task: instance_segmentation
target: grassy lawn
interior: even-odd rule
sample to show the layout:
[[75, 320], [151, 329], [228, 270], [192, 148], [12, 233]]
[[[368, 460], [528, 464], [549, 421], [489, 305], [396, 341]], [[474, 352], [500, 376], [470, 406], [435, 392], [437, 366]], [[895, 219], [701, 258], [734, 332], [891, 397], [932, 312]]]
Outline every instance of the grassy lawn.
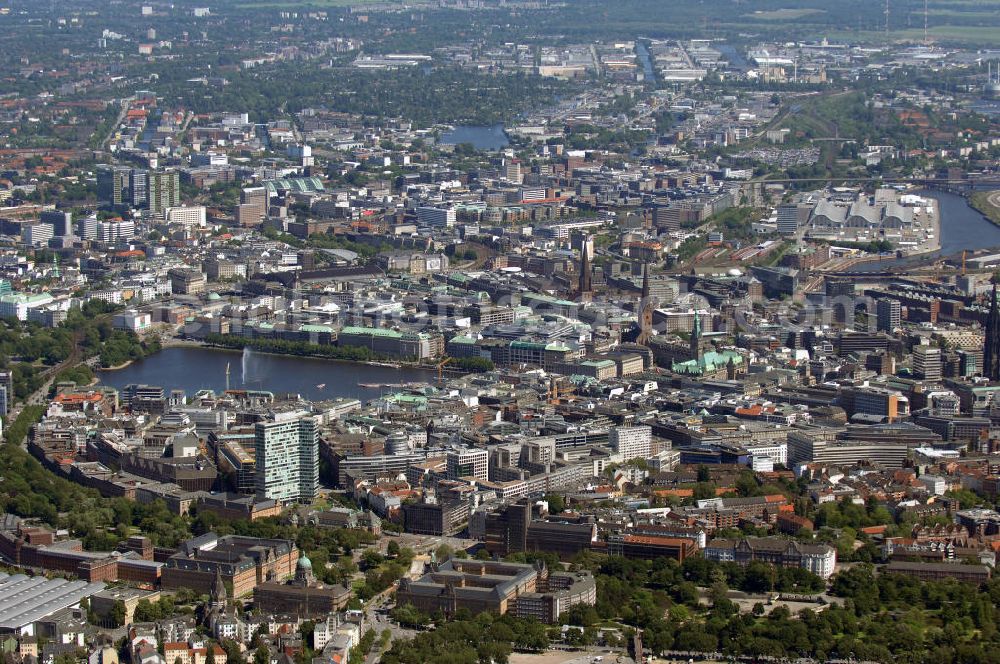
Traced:
[[[1000, 47], [1000, 26], [968, 26], [946, 25], [944, 26], [931, 26], [928, 31], [932, 42], [957, 43], [970, 47]], [[885, 33], [880, 31], [842, 31], [830, 33], [831, 40], [843, 40], [873, 44], [884, 44], [886, 40]], [[923, 28], [915, 28], [906, 30], [892, 30], [889, 35], [889, 41], [894, 42], [921, 42], [923, 38]]]
[[776, 21], [790, 21], [803, 18], [812, 15], [826, 13], [822, 10], [814, 8], [783, 8], [781, 9], [766, 11], [757, 11], [746, 15], [746, 18], [753, 20]]
[[996, 225], [1000, 225], [1000, 207], [992, 203], [999, 198], [997, 190], [988, 192], [974, 192], [970, 198], [970, 205], [980, 212]]
[[930, 9], [928, 12], [929, 20], [933, 21], [936, 19], [947, 19], [954, 18], [968, 20], [974, 19], [986, 22], [995, 22], [997, 17], [995, 13], [987, 11], [967, 11], [960, 9]]

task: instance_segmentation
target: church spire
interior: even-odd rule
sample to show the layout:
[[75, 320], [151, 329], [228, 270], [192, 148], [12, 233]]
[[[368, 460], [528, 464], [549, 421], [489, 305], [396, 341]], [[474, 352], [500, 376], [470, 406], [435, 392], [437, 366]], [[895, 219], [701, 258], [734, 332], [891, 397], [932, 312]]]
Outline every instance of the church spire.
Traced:
[[227, 603], [228, 595], [221, 574], [221, 568], [217, 566], [210, 599], [210, 605], [212, 609], [224, 610]]

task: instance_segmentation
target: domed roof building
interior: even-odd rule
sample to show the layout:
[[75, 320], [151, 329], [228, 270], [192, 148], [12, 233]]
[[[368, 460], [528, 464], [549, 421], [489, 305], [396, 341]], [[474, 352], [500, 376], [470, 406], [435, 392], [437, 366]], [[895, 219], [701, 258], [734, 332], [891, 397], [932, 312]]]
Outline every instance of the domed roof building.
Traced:
[[341, 585], [329, 585], [318, 582], [315, 577], [312, 561], [302, 552], [297, 562], [294, 579], [285, 584], [271, 581], [258, 584], [254, 590], [254, 607], [266, 612], [291, 614], [306, 617], [323, 616], [344, 609], [351, 597], [351, 590]]
[[299, 586], [304, 587], [315, 583], [315, 579], [311, 560], [303, 552], [297, 563], [295, 577], [293, 583]]

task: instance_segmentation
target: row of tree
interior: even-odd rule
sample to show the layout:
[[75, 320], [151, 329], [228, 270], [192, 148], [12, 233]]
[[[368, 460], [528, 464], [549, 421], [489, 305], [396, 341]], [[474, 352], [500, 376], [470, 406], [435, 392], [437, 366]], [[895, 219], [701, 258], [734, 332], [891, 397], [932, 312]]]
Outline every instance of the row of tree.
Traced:
[[415, 638], [396, 641], [388, 652], [383, 654], [380, 661], [384, 664], [476, 664], [485, 663], [506, 664], [512, 651], [517, 650], [537, 652], [546, 649], [549, 644], [548, 632], [544, 625], [535, 620], [521, 619], [511, 615], [497, 616], [487, 613], [480, 614], [474, 617], [466, 611], [460, 610], [454, 620], [439, 625], [432, 631], [421, 632]]
[[225, 348], [240, 349], [247, 347], [263, 352], [302, 356], [311, 356], [350, 361], [370, 361], [391, 359], [384, 355], [376, 353], [365, 347], [347, 346], [339, 346], [278, 339], [249, 339], [241, 336], [212, 333], [206, 336], [205, 340], [208, 344]]

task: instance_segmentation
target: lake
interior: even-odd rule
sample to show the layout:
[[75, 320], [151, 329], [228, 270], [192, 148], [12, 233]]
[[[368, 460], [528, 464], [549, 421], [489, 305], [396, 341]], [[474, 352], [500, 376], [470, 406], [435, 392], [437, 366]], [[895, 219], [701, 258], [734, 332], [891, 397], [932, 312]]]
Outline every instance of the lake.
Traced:
[[294, 356], [261, 354], [252, 351], [247, 355], [245, 382], [243, 374], [243, 354], [239, 351], [194, 347], [177, 347], [166, 349], [120, 370], [99, 372], [101, 383], [120, 389], [131, 383], [161, 386], [168, 390], [183, 389], [189, 397], [199, 390], [209, 388], [219, 393], [226, 388], [226, 367], [230, 367], [230, 388], [264, 390], [277, 394], [297, 393], [310, 400], [332, 399], [338, 397], [358, 398], [364, 401], [378, 398], [384, 389], [377, 387], [363, 387], [359, 384], [399, 385], [403, 383], [436, 381], [436, 371], [426, 369], [385, 367]]
[[450, 131], [443, 133], [440, 139], [441, 144], [455, 145], [463, 143], [469, 143], [479, 150], [499, 150], [510, 144], [502, 124], [491, 126], [459, 126]]

